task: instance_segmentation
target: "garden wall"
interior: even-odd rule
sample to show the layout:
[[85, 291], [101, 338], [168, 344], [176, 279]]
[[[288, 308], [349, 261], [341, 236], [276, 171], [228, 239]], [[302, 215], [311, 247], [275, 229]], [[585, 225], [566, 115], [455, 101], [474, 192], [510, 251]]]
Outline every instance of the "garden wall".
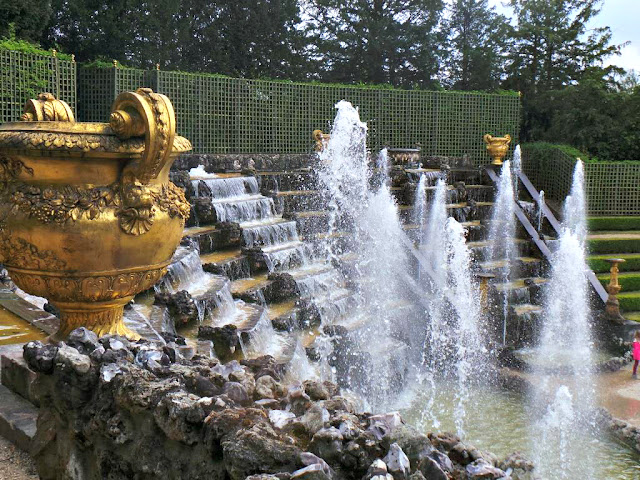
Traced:
[[[630, 161], [626, 162], [585, 162], [585, 188], [589, 214], [618, 216], [629, 215], [640, 215], [640, 161]], [[544, 190], [546, 197], [561, 201], [569, 194], [576, 158], [557, 146], [542, 143], [523, 145], [523, 169], [535, 187], [539, 190]]]

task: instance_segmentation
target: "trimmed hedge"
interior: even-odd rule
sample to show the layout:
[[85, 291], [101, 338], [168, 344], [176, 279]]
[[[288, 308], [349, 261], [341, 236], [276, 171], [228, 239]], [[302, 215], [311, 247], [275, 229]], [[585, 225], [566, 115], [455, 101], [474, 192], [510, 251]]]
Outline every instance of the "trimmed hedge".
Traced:
[[594, 239], [588, 240], [588, 252], [595, 254], [616, 253], [635, 252], [640, 252], [640, 240], [636, 239], [619, 238], [612, 238], [610, 239]]
[[[619, 275], [619, 282], [622, 287], [622, 292], [640, 291], [640, 273], [623, 273]], [[597, 277], [604, 286], [608, 285], [610, 277], [610, 274], [602, 274]]]
[[628, 230], [640, 230], [640, 216], [620, 216], [618, 217], [594, 217], [588, 218], [588, 227], [590, 231], [605, 231]]
[[640, 292], [628, 292], [618, 294], [618, 297], [622, 310], [627, 312], [636, 311], [640, 311]]
[[[591, 269], [596, 273], [606, 273], [610, 271], [611, 265], [605, 260], [610, 257], [611, 259], [612, 255], [597, 255], [593, 256], [590, 256], [587, 261]], [[619, 269], [621, 272], [640, 271], [640, 253], [638, 254], [615, 255], [620, 258], [624, 258], [627, 262], [619, 264]]]

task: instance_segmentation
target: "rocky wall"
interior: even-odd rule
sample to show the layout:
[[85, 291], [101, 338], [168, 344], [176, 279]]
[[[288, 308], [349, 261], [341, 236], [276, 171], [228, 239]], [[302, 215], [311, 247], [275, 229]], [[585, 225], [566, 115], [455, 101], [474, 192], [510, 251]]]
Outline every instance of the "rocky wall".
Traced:
[[316, 154], [261, 154], [183, 154], [173, 163], [172, 171], [183, 170], [188, 170], [203, 165], [208, 172], [240, 172], [244, 170], [271, 171], [289, 171], [313, 166], [316, 160]]
[[53, 346], [31, 341], [24, 347], [24, 358], [37, 375], [34, 386], [41, 408], [32, 452], [42, 479], [230, 479], [370, 479], [383, 480], [533, 478], [532, 464], [516, 454], [502, 460], [463, 443], [453, 434], [422, 435], [405, 424], [397, 412], [379, 415], [357, 412], [352, 402], [333, 383], [310, 381], [286, 384], [283, 369], [268, 356], [246, 361], [221, 364], [217, 360], [196, 355], [190, 359], [183, 358], [177, 344], [155, 345], [143, 340], [132, 344], [122, 337], [108, 336], [99, 339], [89, 331], [78, 329], [71, 334], [67, 342]]

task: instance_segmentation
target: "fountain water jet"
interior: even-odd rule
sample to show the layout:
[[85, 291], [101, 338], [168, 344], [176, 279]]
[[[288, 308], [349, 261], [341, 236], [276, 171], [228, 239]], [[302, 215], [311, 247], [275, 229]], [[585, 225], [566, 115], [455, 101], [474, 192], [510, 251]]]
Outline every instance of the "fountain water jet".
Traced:
[[[512, 276], [512, 266], [516, 259], [517, 253], [515, 242], [516, 230], [515, 203], [516, 199], [510, 161], [506, 161], [502, 166], [498, 184], [498, 189], [492, 213], [489, 235], [490, 253], [490, 261], [493, 266], [497, 266], [498, 277], [501, 282], [508, 282]], [[506, 289], [503, 298], [503, 321], [502, 336], [503, 346], [506, 342], [508, 305]]]
[[[339, 227], [352, 233], [350, 250], [356, 257], [355, 266], [359, 279], [354, 286], [359, 300], [354, 316], [366, 316], [370, 320], [364, 325], [351, 333], [357, 351], [370, 360], [362, 361], [351, 386], [362, 393], [375, 409], [387, 395], [399, 374], [397, 366], [408, 363], [408, 354], [397, 351], [390, 356], [388, 352], [379, 351], [381, 347], [392, 351], [392, 329], [397, 330], [397, 325], [392, 324], [393, 302], [401, 302], [407, 297], [404, 283], [408, 269], [408, 260], [400, 239], [404, 234], [399, 218], [398, 209], [389, 189], [387, 178], [371, 182], [374, 173], [371, 169], [366, 144], [367, 127], [360, 120], [357, 110], [348, 102], [342, 101], [335, 106], [338, 110], [327, 147], [319, 155], [323, 165], [318, 174], [319, 182], [327, 199], [329, 215], [329, 233], [325, 248], [330, 259], [339, 261], [341, 255], [345, 252], [342, 242], [331, 241]], [[385, 154], [384, 150], [379, 157], [379, 163], [383, 161]]]
[[[575, 435], [576, 430], [594, 429], [591, 418], [595, 403], [595, 380], [592, 372], [593, 360], [593, 347], [585, 250], [586, 232], [586, 213], [584, 191], [584, 173], [582, 164], [579, 160], [575, 167], [571, 192], [564, 202], [564, 222], [551, 263], [551, 276], [545, 292], [544, 307], [544, 324], [534, 363], [539, 380], [536, 384], [534, 394], [534, 409], [544, 410], [548, 398], [555, 398], [554, 403], [533, 423], [534, 438], [539, 448], [535, 448], [536, 460], [545, 478], [599, 478], [596, 467], [584, 451], [592, 441], [589, 435]], [[571, 373], [567, 378], [557, 378], [549, 374], [549, 368], [562, 366]], [[563, 443], [555, 448], [549, 448], [547, 441], [554, 438]]]
[[468, 404], [474, 400], [470, 394], [470, 384], [482, 374], [488, 365], [486, 345], [483, 333], [482, 317], [477, 287], [474, 283], [471, 273], [471, 256], [465, 240], [465, 230], [459, 223], [452, 218], [448, 218], [446, 225], [447, 285], [451, 292], [451, 316], [448, 320], [453, 327], [449, 335], [448, 341], [452, 342], [456, 360], [455, 373], [457, 380], [456, 407], [456, 427], [459, 435], [464, 436], [464, 425]]

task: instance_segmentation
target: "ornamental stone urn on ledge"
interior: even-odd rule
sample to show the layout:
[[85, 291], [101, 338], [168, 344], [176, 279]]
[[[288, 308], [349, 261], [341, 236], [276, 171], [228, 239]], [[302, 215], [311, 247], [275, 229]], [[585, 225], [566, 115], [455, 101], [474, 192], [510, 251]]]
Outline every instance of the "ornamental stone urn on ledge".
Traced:
[[181, 238], [185, 220], [191, 211], [182, 191], [168, 180], [169, 169], [178, 155], [191, 149], [190, 141], [175, 135], [175, 115], [169, 99], [146, 88], [120, 94], [113, 103], [110, 123], [76, 123], [69, 105], [46, 93], [27, 103], [21, 122], [0, 124], [0, 258], [16, 285], [28, 293], [46, 298], [60, 310], [60, 326], [52, 341], [65, 338], [71, 330], [83, 325], [100, 335], [112, 333], [135, 339], [138, 335], [123, 325], [123, 308], [136, 294], [153, 286], [162, 276]]

